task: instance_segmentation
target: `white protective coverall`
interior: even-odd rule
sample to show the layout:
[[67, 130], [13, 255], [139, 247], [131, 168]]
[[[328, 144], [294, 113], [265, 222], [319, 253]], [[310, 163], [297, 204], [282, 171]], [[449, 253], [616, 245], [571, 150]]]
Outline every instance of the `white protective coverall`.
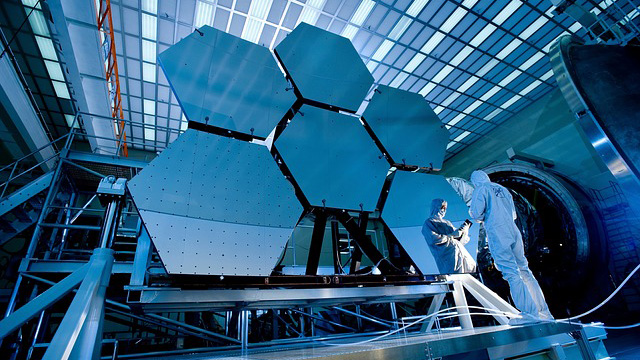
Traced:
[[446, 178], [447, 181], [459, 195], [460, 195], [468, 208], [470, 205], [474, 188], [469, 181], [462, 178], [455, 177]]
[[442, 199], [434, 199], [432, 202], [430, 216], [424, 223], [422, 230], [423, 235], [432, 253], [441, 274], [466, 273], [475, 272], [476, 268], [476, 263], [464, 246], [470, 239], [468, 235], [468, 225], [464, 225], [457, 230], [452, 223], [444, 218], [446, 211], [442, 208], [446, 201]]
[[550, 313], [540, 286], [528, 266], [528, 262], [525, 256], [522, 236], [514, 221], [516, 217], [515, 206], [511, 195], [505, 187], [491, 182], [487, 174], [480, 170], [472, 172], [471, 181], [475, 188], [472, 198], [470, 209], [470, 214], [473, 219], [484, 222], [488, 243], [496, 268], [502, 273], [503, 277], [509, 284], [511, 295], [516, 307], [526, 316], [544, 319], [554, 319]]

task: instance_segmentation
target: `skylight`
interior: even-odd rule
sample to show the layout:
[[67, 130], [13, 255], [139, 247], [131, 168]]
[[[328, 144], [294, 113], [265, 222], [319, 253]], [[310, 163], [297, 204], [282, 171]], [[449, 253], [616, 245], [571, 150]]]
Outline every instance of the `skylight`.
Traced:
[[548, 18], [543, 16], [539, 18], [529, 26], [523, 31], [522, 30], [521, 34], [518, 36], [523, 39], [527, 39], [549, 21]]
[[154, 64], [143, 62], [142, 67], [143, 65], [143, 80], [148, 82], [155, 83], [156, 79], [156, 68], [155, 64]]
[[426, 57], [427, 56], [421, 53], [417, 53], [407, 64], [404, 68], [403, 70], [410, 73], [414, 71], [422, 62]]
[[156, 44], [155, 42], [143, 39], [142, 42], [142, 57], [143, 61], [154, 63], [156, 62]]
[[[31, 14], [28, 19], [34, 33], [34, 34], [46, 37], [51, 37], [44, 17], [42, 11], [38, 10], [34, 10]], [[31, 9], [25, 8], [25, 10], [27, 13], [31, 12]]]
[[326, 0], [308, 0], [302, 11], [297, 23], [305, 22], [314, 26], [320, 14], [320, 10], [324, 7]]
[[347, 38], [351, 40], [354, 38], [359, 28], [350, 24], [347, 24], [343, 30], [341, 34], [342, 36]]
[[155, 16], [143, 13], [142, 16], [142, 37], [152, 40], [156, 41], [157, 24], [157, 20]]
[[408, 17], [406, 16], [402, 16], [398, 22], [396, 24], [392, 30], [389, 35], [389, 38], [393, 40], [398, 40], [406, 30], [411, 23], [412, 20]]
[[196, 7], [196, 12], [195, 16], [194, 25], [197, 28], [201, 27], [205, 25], [211, 25], [211, 21], [213, 17], [213, 5], [206, 3], [202, 1], [198, 1]]
[[497, 27], [489, 23], [468, 43], [472, 46], [477, 47], [483, 43], [497, 28]]
[[355, 12], [351, 18], [351, 23], [357, 26], [361, 26], [369, 15], [375, 5], [375, 2], [371, 0], [363, 0], [359, 5]]
[[65, 80], [62, 70], [59, 63], [57, 62], [52, 61], [48, 60], [44, 60], [46, 68], [50, 78], [53, 80], [61, 81], [64, 82]]
[[525, 88], [519, 92], [519, 95], [524, 96], [526, 95], [543, 83], [539, 80], [535, 80], [529, 85]]
[[395, 42], [388, 40], [384, 40], [372, 57], [373, 60], [380, 61], [386, 56], [393, 46]]
[[66, 83], [57, 81], [52, 81], [52, 82], [56, 95], [61, 98], [66, 99], [70, 99], [70, 96]]
[[522, 98], [522, 96], [518, 95], [514, 95], [513, 97], [508, 100], [500, 106], [501, 108], [506, 109]]
[[508, 5], [504, 7], [502, 11], [495, 16], [492, 21], [494, 23], [498, 25], [500, 25], [510, 17], [522, 4], [523, 3], [519, 0], [512, 0]]
[[157, 0], [142, 0], [141, 4], [141, 8], [142, 10], [153, 14], [157, 14]]
[[444, 33], [439, 32], [435, 32], [428, 41], [424, 44], [420, 50], [421, 51], [428, 54], [432, 52], [435, 48], [445, 37]]
[[144, 117], [144, 136], [145, 140], [150, 141], [155, 141], [155, 129], [152, 127], [155, 126], [155, 116], [145, 114]]
[[262, 30], [263, 24], [261, 21], [252, 18], [248, 18], [245, 24], [241, 37], [246, 40], [255, 43], [257, 43], [260, 37], [260, 34]]
[[56, 51], [53, 43], [51, 39], [39, 36], [35, 36], [36, 41], [43, 58], [45, 59], [57, 61], [58, 59]]
[[407, 78], [409, 75], [408, 73], [404, 72], [400, 72], [390, 84], [389, 86], [393, 87], [397, 87], [401, 85]]

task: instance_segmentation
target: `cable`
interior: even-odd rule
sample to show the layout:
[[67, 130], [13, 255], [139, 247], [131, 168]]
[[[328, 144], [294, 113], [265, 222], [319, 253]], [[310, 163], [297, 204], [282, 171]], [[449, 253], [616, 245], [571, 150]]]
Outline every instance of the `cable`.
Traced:
[[[338, 344], [321, 341], [317, 341], [323, 344], [333, 346], [351, 346], [363, 344], [379, 340], [395, 334], [419, 323], [427, 319], [447, 311], [461, 308], [472, 309], [481, 309], [490, 313], [475, 313], [457, 314], [445, 316], [441, 320], [462, 316], [462, 315], [469, 316], [473, 315], [494, 316], [500, 314], [514, 318], [522, 317], [522, 314], [516, 314], [493, 309], [475, 306], [456, 306], [440, 310], [432, 314], [422, 317], [417, 320], [402, 327], [379, 336], [359, 342], [343, 344]], [[603, 301], [597, 306], [586, 312], [576, 316], [563, 319], [540, 319], [541, 322], [556, 322], [571, 323], [571, 320], [579, 319], [596, 311], [613, 298], [640, 268], [640, 263], [634, 269], [614, 291]], [[609, 326], [597, 324], [579, 324], [584, 327], [594, 327], [612, 330], [622, 330], [640, 327], [640, 323], [623, 326]]]
[[[456, 306], [440, 310], [432, 314], [424, 316], [417, 320], [402, 327], [385, 334], [369, 339], [363, 341], [351, 343], [342, 344], [330, 343], [325, 341], [317, 340], [314, 341], [327, 345], [340, 347], [345, 346], [351, 346], [363, 344], [382, 339], [395, 334], [419, 323], [427, 319], [435, 316], [441, 313], [446, 312], [457, 309], [464, 308], [466, 309], [471, 308], [476, 308], [481, 309], [492, 312], [496, 314], [484, 313], [469, 313], [469, 315], [488, 315], [493, 316], [497, 314], [510, 315], [518, 315], [515, 314], [487, 308], [475, 306]], [[457, 316], [468, 315], [466, 314], [458, 314], [454, 315], [448, 315], [451, 316]], [[442, 319], [448, 318], [447, 316]]]
[[590, 310], [581, 314], [576, 316], [563, 319], [558, 319], [558, 321], [568, 321], [581, 318], [592, 313], [597, 310], [604, 305], [614, 297], [631, 278], [640, 268], [640, 263], [635, 268], [625, 279], [607, 298], [598, 305]]

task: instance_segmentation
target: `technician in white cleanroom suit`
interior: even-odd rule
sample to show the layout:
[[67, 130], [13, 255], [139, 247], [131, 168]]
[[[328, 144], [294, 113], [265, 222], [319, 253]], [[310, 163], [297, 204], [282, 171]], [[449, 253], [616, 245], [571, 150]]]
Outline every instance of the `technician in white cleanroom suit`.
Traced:
[[441, 198], [432, 200], [430, 216], [424, 223], [422, 230], [423, 235], [432, 253], [441, 274], [464, 273], [475, 272], [476, 264], [471, 256], [464, 246], [470, 239], [468, 233], [470, 222], [466, 222], [460, 228], [456, 229], [450, 221], [444, 219], [447, 207], [447, 202]]
[[514, 221], [516, 217], [515, 207], [510, 193], [505, 187], [491, 182], [487, 174], [479, 169], [471, 174], [471, 181], [475, 187], [470, 207], [470, 213], [473, 219], [484, 222], [488, 243], [496, 268], [502, 272], [503, 277], [509, 284], [511, 294], [516, 307], [522, 312], [523, 319], [511, 321], [512, 324], [529, 322], [537, 318], [544, 319], [553, 319], [538, 283], [528, 266], [528, 262], [525, 257], [522, 236]]

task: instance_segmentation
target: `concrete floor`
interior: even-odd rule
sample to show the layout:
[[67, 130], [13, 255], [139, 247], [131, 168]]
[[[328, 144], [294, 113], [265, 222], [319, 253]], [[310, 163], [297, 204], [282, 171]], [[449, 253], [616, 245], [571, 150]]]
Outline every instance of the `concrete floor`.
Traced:
[[614, 357], [618, 360], [640, 360], [640, 328], [629, 330], [608, 330], [607, 339], [605, 341], [605, 345], [610, 356]]

